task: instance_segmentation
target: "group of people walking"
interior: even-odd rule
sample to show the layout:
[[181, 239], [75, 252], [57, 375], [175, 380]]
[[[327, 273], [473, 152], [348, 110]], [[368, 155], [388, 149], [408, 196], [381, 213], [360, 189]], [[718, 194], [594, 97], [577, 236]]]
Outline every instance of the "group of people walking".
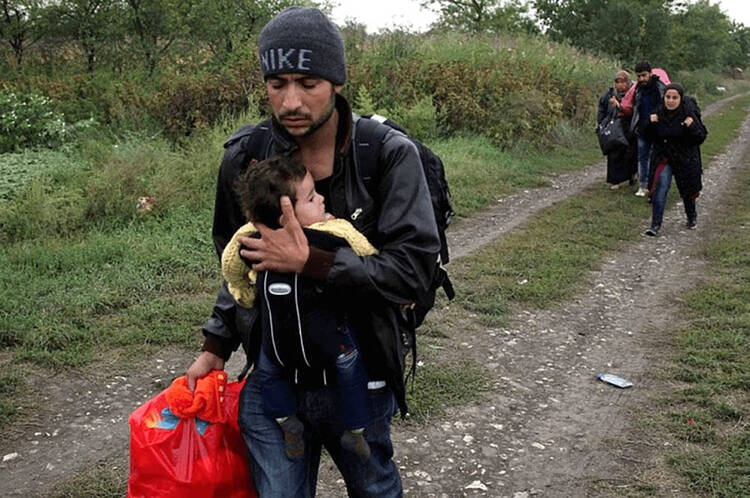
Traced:
[[660, 231], [668, 193], [674, 176], [682, 200], [687, 218], [686, 226], [690, 229], [697, 228], [696, 200], [702, 189], [702, 167], [700, 147], [707, 135], [707, 130], [702, 121], [699, 106], [694, 98], [685, 94], [682, 84], [670, 82], [665, 71], [653, 67], [644, 60], [635, 65], [636, 79], [634, 83], [626, 70], [616, 71], [614, 85], [600, 97], [597, 120], [600, 126], [614, 113], [621, 122], [628, 143], [617, 147], [607, 153], [607, 181], [614, 190], [627, 180], [631, 186], [638, 182], [637, 197], [648, 197], [652, 207], [651, 225], [643, 233], [648, 236], [656, 236]]

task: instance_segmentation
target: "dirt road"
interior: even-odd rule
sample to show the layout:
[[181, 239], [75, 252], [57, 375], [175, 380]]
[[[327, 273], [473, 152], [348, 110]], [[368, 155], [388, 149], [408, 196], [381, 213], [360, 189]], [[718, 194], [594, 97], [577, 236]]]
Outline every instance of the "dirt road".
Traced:
[[[591, 482], [603, 481], [606, 489], [631, 483], [618, 481], [624, 465], [639, 464], [644, 444], [630, 440], [631, 410], [661, 386], [651, 371], [662, 359], [663, 331], [675, 320], [674, 298], [690, 283], [700, 279], [703, 263], [690, 256], [690, 249], [699, 239], [710, 235], [710, 217], [730, 179], [732, 170], [749, 148], [750, 121], [745, 120], [740, 137], [709, 167], [699, 207], [699, 230], [683, 230], [681, 206], [674, 206], [665, 216], [663, 235], [656, 239], [638, 239], [622, 251], [608, 256], [602, 268], [591, 275], [588, 290], [548, 311], [519, 313], [507, 329], [483, 329], [470, 324], [450, 338], [455, 354], [475, 360], [490, 369], [494, 388], [478, 403], [448, 413], [439, 423], [428, 426], [400, 425], [394, 429], [393, 437], [407, 495], [417, 496], [582, 496]], [[113, 373], [103, 361], [87, 378], [72, 374], [37, 377], [34, 382], [44, 401], [0, 442], [0, 457], [17, 454], [0, 463], [0, 496], [42, 495], [51, 485], [103, 459], [126, 468], [128, 439], [127, 416], [136, 406], [183, 372], [194, 355], [168, 350], [144, 363], [137, 374], [125, 371]], [[594, 182], [603, 182], [603, 164], [596, 164], [574, 173], [555, 178], [551, 187], [532, 190], [510, 197], [448, 234], [462, 245], [454, 244], [454, 260], [513, 229], [543, 208], [575, 194]], [[596, 372], [613, 371], [635, 382], [635, 388], [622, 391], [594, 380]], [[344, 496], [342, 485], [330, 468], [322, 469], [319, 496]], [[228, 370], [239, 371], [243, 355], [236, 355]], [[649, 213], [644, 208], [644, 227]]]

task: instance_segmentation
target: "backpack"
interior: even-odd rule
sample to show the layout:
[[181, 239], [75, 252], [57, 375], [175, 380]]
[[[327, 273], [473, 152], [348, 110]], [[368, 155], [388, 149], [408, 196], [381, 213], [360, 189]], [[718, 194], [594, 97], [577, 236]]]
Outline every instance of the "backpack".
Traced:
[[704, 141], [708, 134], [708, 130], [704, 123], [702, 119], [701, 111], [695, 97], [688, 95], [684, 95], [683, 99], [687, 105], [691, 108], [695, 115], [697, 119], [696, 124], [700, 125], [704, 131]]
[[419, 327], [434, 304], [437, 289], [441, 287], [450, 301], [455, 297], [455, 290], [444, 266], [450, 259], [445, 232], [455, 214], [451, 201], [451, 195], [445, 174], [445, 169], [442, 161], [437, 154], [422, 143], [412, 137], [399, 125], [391, 120], [377, 114], [360, 116], [356, 121], [355, 141], [356, 163], [366, 188], [374, 199], [377, 190], [378, 170], [377, 158], [380, 157], [380, 148], [386, 135], [391, 129], [395, 129], [409, 138], [417, 147], [430, 194], [441, 246], [431, 287], [426, 295], [415, 304], [409, 318], [413, 329]]

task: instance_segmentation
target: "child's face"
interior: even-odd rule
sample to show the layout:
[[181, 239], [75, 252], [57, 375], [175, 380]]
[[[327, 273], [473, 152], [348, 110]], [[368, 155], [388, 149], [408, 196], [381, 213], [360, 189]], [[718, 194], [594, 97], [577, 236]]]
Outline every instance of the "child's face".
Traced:
[[325, 208], [323, 196], [316, 192], [313, 178], [308, 171], [302, 181], [298, 182], [296, 186], [296, 202], [294, 208], [295, 214], [301, 226], [308, 226], [317, 222], [325, 221]]

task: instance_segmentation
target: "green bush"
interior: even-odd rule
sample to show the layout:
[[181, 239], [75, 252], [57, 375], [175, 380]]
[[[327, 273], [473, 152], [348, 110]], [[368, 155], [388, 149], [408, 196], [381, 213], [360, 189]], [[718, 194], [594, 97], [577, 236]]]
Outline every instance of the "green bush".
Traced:
[[54, 148], [62, 143], [67, 134], [67, 127], [62, 115], [53, 109], [51, 100], [46, 97], [30, 93], [18, 93], [10, 91], [0, 90], [0, 152], [10, 152], [32, 147], [47, 147]]
[[[349, 62], [349, 85], [356, 93], [358, 106], [391, 110], [390, 117], [401, 121], [412, 134], [430, 136], [439, 130], [441, 136], [457, 133], [472, 133], [484, 135], [501, 147], [511, 147], [521, 139], [534, 144], [544, 144], [553, 139], [556, 126], [563, 119], [576, 126], [591, 124], [597, 96], [602, 92], [617, 66], [615, 60], [599, 59], [581, 53], [569, 47], [552, 43], [540, 37], [527, 36], [471, 37], [457, 34], [423, 35], [395, 32], [373, 37], [360, 47], [361, 57]], [[366, 89], [368, 106], [362, 104], [362, 88]]]
[[191, 135], [193, 131], [207, 128], [216, 123], [222, 116], [238, 114], [247, 108], [248, 101], [242, 79], [236, 78], [230, 72], [218, 73], [203, 73], [186, 75], [176, 78], [166, 78], [162, 80], [159, 88], [151, 103], [150, 112], [162, 126], [167, 137], [173, 139]]
[[438, 135], [438, 116], [431, 96], [424, 96], [413, 105], [408, 107], [401, 106], [397, 106], [394, 112], [395, 119], [414, 137], [423, 140], [434, 138]]
[[722, 77], [720, 73], [707, 69], [700, 69], [692, 71], [680, 71], [671, 76], [671, 81], [682, 83], [686, 93], [700, 98], [710, 95], [715, 95], [719, 93], [717, 87], [721, 85]]

